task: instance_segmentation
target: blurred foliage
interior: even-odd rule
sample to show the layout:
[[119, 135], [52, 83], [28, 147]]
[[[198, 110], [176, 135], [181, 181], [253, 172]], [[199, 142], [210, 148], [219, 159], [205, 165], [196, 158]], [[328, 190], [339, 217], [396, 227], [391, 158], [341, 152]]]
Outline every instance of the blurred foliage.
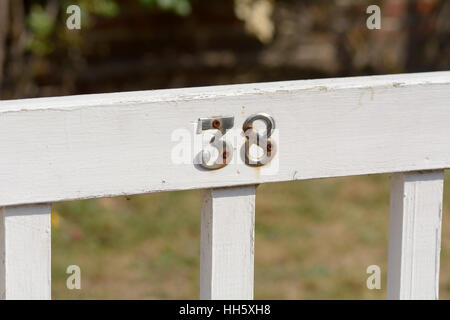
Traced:
[[[51, 7], [51, 1], [31, 0], [28, 3], [30, 8], [27, 13], [26, 18], [27, 25], [29, 29], [29, 42], [27, 48], [33, 53], [41, 56], [51, 54], [55, 48], [52, 38], [55, 34], [58, 16], [50, 14], [45, 7]], [[90, 27], [90, 21], [92, 16], [97, 16], [107, 18], [114, 18], [120, 14], [120, 7], [117, 0], [80, 0], [75, 3], [72, 1], [65, 1], [57, 5], [62, 7], [64, 10], [58, 10], [59, 13], [65, 13], [65, 9], [70, 5], [75, 4], [80, 6], [82, 27]], [[155, 10], [159, 10], [171, 12], [180, 16], [186, 16], [190, 14], [192, 10], [191, 4], [189, 0], [134, 0], [144, 7]], [[61, 23], [59, 28], [65, 28], [65, 23]], [[65, 39], [59, 39], [64, 41]]]
[[[7, 0], [11, 8], [6, 16], [9, 26], [0, 36], [0, 53], [4, 68], [0, 77], [0, 96], [4, 99], [87, 93], [138, 90], [176, 87], [345, 76], [447, 70], [449, 65], [450, 1], [440, 0], [348, 0], [344, 1], [310, 0], [86, 0]], [[368, 3], [381, 5], [383, 14], [382, 30], [372, 31], [366, 28], [366, 10]], [[66, 29], [67, 7], [75, 3], [81, 7], [81, 30]]]
[[27, 24], [30, 29], [32, 33], [28, 47], [33, 53], [40, 55], [45, 55], [51, 53], [55, 47], [50, 39], [50, 37], [55, 28], [55, 19], [48, 14], [40, 5], [36, 4], [32, 6], [30, 11], [27, 17]]
[[95, 14], [100, 16], [109, 17], [113, 17], [117, 16], [120, 12], [120, 8], [115, 0], [97, 0], [93, 1], [89, 0], [84, 0], [79, 2], [80, 7], [88, 14]]
[[54, 25], [55, 21], [52, 18], [42, 7], [38, 5], [34, 5], [31, 10], [28, 16], [27, 21], [30, 28], [36, 36], [42, 37], [46, 37], [50, 35], [54, 29]]
[[182, 16], [186, 16], [190, 14], [192, 9], [191, 4], [189, 0], [139, 0], [139, 2], [146, 6], [148, 6], [163, 9], [161, 10], [171, 11], [177, 14]]
[[[30, 33], [28, 49], [35, 54], [42, 56], [52, 53], [55, 47], [52, 43], [52, 37], [56, 30], [58, 15], [53, 15], [46, 11], [46, 7], [51, 7], [52, 1], [33, 0], [29, 0], [30, 8], [27, 14], [27, 24]], [[246, 30], [251, 34], [255, 35], [261, 42], [266, 43], [272, 39], [274, 34], [274, 26], [271, 17], [275, 0], [234, 0], [234, 4], [236, 17], [245, 22]], [[81, 20], [83, 28], [89, 28], [92, 15], [107, 18], [114, 18], [120, 14], [120, 6], [118, 0], [80, 0], [75, 3], [72, 1], [64, 1], [57, 5], [63, 9], [58, 11], [60, 16], [64, 17], [65, 9], [70, 5], [75, 4], [80, 6], [81, 12]], [[153, 10], [158, 10], [167, 12], [171, 12], [179, 16], [185, 17], [192, 13], [192, 7], [191, 0], [134, 0], [145, 8]], [[65, 28], [65, 23], [60, 23], [59, 28]]]

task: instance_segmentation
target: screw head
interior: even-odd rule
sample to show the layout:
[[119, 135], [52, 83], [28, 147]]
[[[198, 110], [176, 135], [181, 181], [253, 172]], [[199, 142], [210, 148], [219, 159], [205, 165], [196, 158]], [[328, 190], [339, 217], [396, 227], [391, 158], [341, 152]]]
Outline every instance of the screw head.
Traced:
[[220, 120], [216, 119], [214, 119], [212, 123], [212, 126], [217, 129], [219, 129], [221, 125], [221, 124]]

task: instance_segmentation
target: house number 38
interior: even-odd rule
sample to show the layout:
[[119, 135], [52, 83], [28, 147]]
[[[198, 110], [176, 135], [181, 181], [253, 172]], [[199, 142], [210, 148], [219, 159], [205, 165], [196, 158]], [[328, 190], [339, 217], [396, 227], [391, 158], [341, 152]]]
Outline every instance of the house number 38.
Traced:
[[[245, 163], [250, 166], [262, 166], [270, 162], [274, 156], [276, 151], [276, 147], [275, 143], [271, 138], [275, 128], [275, 121], [271, 116], [265, 113], [257, 113], [248, 117], [243, 124], [242, 129], [245, 139], [244, 153], [245, 157]], [[221, 168], [227, 165], [231, 161], [233, 154], [233, 148], [222, 138], [225, 133], [234, 126], [234, 117], [222, 117], [200, 118], [201, 131], [215, 129], [214, 135], [209, 142], [209, 149], [214, 148], [218, 150], [218, 155], [215, 161], [211, 163], [211, 152], [207, 150], [203, 149], [201, 153], [201, 166], [206, 169], [212, 170]], [[254, 128], [254, 124], [257, 120], [262, 121], [267, 129], [262, 133]], [[253, 155], [251, 151], [253, 144], [263, 150], [257, 156]]]

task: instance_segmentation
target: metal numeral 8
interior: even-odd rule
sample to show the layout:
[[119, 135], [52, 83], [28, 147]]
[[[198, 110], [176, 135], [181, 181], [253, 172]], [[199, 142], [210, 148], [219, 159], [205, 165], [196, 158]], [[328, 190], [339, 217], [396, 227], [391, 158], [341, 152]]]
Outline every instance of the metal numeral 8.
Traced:
[[[273, 118], [269, 115], [265, 113], [258, 113], [248, 117], [244, 123], [242, 128], [244, 132], [246, 138], [245, 145], [245, 163], [250, 166], [262, 166], [268, 163], [272, 159], [275, 154], [276, 150], [276, 146], [274, 141], [270, 138], [275, 128], [275, 122]], [[265, 124], [266, 128], [265, 134], [261, 134], [253, 128], [253, 123], [258, 120], [262, 120]], [[255, 157], [251, 156], [250, 151], [250, 147], [255, 144], [263, 149], [263, 155], [259, 157]]]

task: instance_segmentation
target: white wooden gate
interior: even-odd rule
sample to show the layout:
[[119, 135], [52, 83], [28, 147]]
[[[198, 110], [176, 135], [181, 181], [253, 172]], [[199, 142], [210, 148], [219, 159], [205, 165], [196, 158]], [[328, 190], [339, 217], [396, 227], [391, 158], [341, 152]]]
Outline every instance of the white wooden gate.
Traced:
[[[121, 195], [203, 188], [201, 235], [201, 299], [253, 299], [254, 218], [256, 185], [269, 182], [368, 174], [392, 173], [388, 268], [388, 299], [438, 299], [438, 288], [444, 169], [450, 167], [450, 72], [427, 73], [266, 83], [32, 99], [0, 101], [0, 294], [5, 299], [49, 299], [51, 295], [51, 238], [50, 215], [52, 202]], [[233, 116], [236, 126], [240, 126], [250, 115], [262, 112], [270, 114], [275, 120], [279, 135], [275, 169], [264, 172], [265, 167], [253, 167], [242, 163], [232, 163], [218, 170], [205, 170], [191, 163], [175, 163], [171, 157], [174, 145], [173, 132], [179, 128], [191, 133], [200, 118], [218, 115]], [[243, 142], [238, 140], [233, 146], [235, 157], [239, 157]]]

